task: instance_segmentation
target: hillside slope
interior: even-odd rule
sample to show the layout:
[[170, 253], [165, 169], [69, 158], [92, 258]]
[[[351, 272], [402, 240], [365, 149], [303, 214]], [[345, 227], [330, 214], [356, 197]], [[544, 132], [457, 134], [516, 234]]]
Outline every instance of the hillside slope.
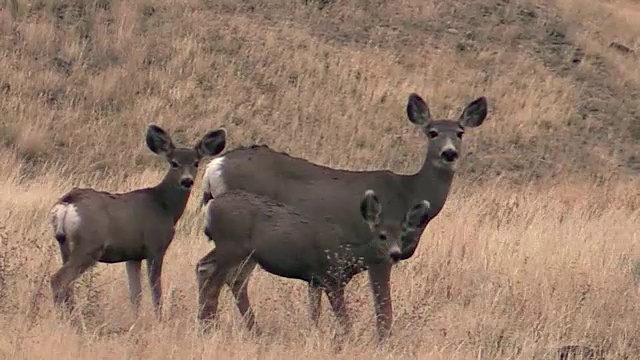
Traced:
[[410, 1], [385, 2], [357, 0], [328, 2], [284, 0], [139, 2], [99, 1], [10, 1], [11, 6], [2, 12], [1, 63], [0, 137], [4, 146], [17, 154], [23, 174], [30, 176], [63, 164], [67, 174], [92, 173], [139, 166], [147, 153], [140, 138], [148, 122], [156, 122], [192, 138], [211, 127], [226, 126], [233, 144], [263, 143], [321, 163], [350, 168], [389, 168], [401, 172], [415, 171], [423, 156], [424, 138], [408, 123], [404, 111], [408, 92], [417, 91], [427, 99], [436, 117], [456, 116], [467, 102], [483, 94], [490, 100], [490, 116], [485, 126], [469, 132], [460, 177], [484, 180], [498, 176], [520, 181], [569, 175], [600, 178], [619, 173], [637, 175], [640, 168], [640, 114], [638, 56], [608, 45], [614, 40], [633, 49], [640, 38], [639, 6], [625, 3], [574, 2], [570, 0], [538, 1], [475, 0], [462, 2]]

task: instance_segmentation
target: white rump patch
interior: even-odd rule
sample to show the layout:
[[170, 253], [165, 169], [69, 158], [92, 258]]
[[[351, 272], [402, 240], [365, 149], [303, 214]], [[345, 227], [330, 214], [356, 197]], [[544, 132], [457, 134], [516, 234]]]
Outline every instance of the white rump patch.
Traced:
[[220, 157], [212, 160], [207, 165], [205, 173], [203, 177], [203, 192], [207, 192], [211, 194], [214, 198], [218, 195], [225, 192], [227, 189], [226, 185], [223, 179], [223, 168], [225, 157]]
[[77, 207], [73, 204], [60, 203], [55, 205], [50, 211], [52, 224], [53, 225], [56, 236], [61, 235], [68, 235], [74, 233], [80, 225], [80, 217], [77, 211]]

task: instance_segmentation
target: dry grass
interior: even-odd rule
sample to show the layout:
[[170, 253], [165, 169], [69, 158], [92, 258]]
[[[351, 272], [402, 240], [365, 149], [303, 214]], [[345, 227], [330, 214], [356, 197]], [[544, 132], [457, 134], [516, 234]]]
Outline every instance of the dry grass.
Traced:
[[[273, 0], [165, 1], [36, 1], [6, 0], [0, 10], [0, 244], [0, 324], [6, 330], [0, 340], [2, 358], [280, 358], [284, 357], [329, 358], [530, 359], [545, 355], [558, 346], [577, 343], [604, 349], [611, 359], [636, 358], [640, 352], [640, 294], [635, 290], [640, 277], [640, 181], [640, 120], [638, 56], [615, 52], [608, 43], [615, 40], [635, 49], [639, 44], [638, 5], [629, 0], [607, 2], [558, 0], [444, 2], [409, 0], [388, 1], [346, 0], [318, 9], [319, 1]], [[143, 318], [131, 320], [123, 266], [97, 266], [78, 282], [84, 325], [79, 333], [53, 316], [48, 278], [61, 263], [47, 217], [51, 204], [73, 186], [90, 186], [117, 192], [154, 184], [162, 175], [162, 163], [144, 147], [143, 131], [151, 121], [164, 127], [181, 143], [191, 142], [208, 130], [223, 126], [229, 131], [230, 147], [258, 142], [335, 167], [359, 169], [386, 168], [405, 173], [417, 170], [424, 155], [424, 137], [409, 124], [404, 111], [407, 95], [414, 90], [426, 97], [436, 117], [453, 117], [473, 98], [486, 94], [491, 105], [489, 118], [482, 127], [466, 133], [463, 163], [444, 211], [429, 225], [417, 254], [393, 272], [394, 336], [382, 350], [373, 348], [373, 308], [364, 273], [349, 286], [349, 299], [357, 329], [342, 353], [335, 354], [329, 339], [336, 325], [325, 303], [320, 331], [308, 324], [306, 288], [302, 283], [272, 277], [259, 270], [250, 285], [250, 295], [267, 335], [255, 339], [246, 334], [228, 292], [222, 294], [221, 329], [202, 339], [195, 331], [196, 286], [193, 264], [208, 251], [195, 198], [191, 201], [167, 255], [164, 275], [167, 322], [156, 323], [152, 317], [147, 290]]]
[[[359, 276], [349, 287], [349, 301], [356, 320], [356, 334], [339, 357], [386, 358], [392, 356], [434, 358], [512, 358], [529, 359], [561, 344], [576, 343], [605, 348], [614, 358], [633, 357], [640, 352], [636, 339], [640, 334], [640, 307], [634, 281], [640, 250], [640, 198], [629, 185], [582, 186], [570, 183], [549, 189], [531, 187], [504, 193], [499, 182], [490, 187], [462, 189], [453, 194], [441, 216], [431, 224], [415, 257], [399, 265], [393, 273], [393, 295], [395, 310], [394, 336], [382, 353], [372, 346], [374, 333], [373, 312], [365, 275]], [[249, 286], [259, 320], [268, 334], [255, 340], [245, 332], [228, 290], [223, 292], [220, 330], [205, 338], [198, 337], [195, 324], [196, 288], [193, 266], [209, 247], [200, 231], [202, 225], [195, 200], [181, 221], [177, 238], [168, 253], [164, 276], [167, 321], [157, 325], [152, 316], [148, 292], [144, 292], [144, 316], [138, 321], [131, 320], [123, 266], [99, 266], [81, 279], [79, 295], [84, 308], [85, 332], [77, 335], [69, 325], [59, 323], [53, 316], [47, 279], [60, 260], [45, 217], [51, 203], [67, 188], [48, 180], [38, 184], [19, 186], [3, 183], [2, 216], [5, 221], [2, 249], [3, 266], [3, 327], [17, 330], [0, 341], [0, 348], [7, 356], [22, 352], [27, 358], [45, 358], [53, 353], [64, 358], [176, 358], [180, 357], [277, 358], [284, 356], [332, 357], [331, 332], [338, 329], [325, 302], [320, 332], [308, 324], [306, 288], [301, 282], [276, 278], [259, 270]], [[159, 180], [161, 173], [148, 172], [131, 179], [131, 184], [147, 184]], [[108, 189], [108, 180], [97, 185]]]

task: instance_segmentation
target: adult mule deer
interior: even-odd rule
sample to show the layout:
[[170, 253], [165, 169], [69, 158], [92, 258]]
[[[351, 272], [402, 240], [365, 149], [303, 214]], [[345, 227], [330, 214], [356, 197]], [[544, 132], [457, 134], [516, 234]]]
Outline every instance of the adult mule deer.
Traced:
[[[263, 269], [278, 276], [306, 281], [314, 287], [325, 291], [333, 309], [345, 332], [350, 332], [351, 326], [344, 299], [344, 288], [353, 276], [372, 264], [398, 261], [401, 256], [401, 239], [420, 228], [427, 222], [429, 204], [426, 200], [419, 202], [409, 209], [401, 220], [394, 221], [387, 218], [377, 195], [371, 189], [365, 192], [359, 206], [362, 222], [369, 225], [369, 238], [364, 242], [354, 242], [344, 234], [337, 224], [329, 219], [317, 216], [309, 217], [301, 214], [294, 208], [260, 195], [237, 190], [222, 193], [207, 204], [205, 233], [209, 240], [215, 242], [215, 248], [199, 261], [196, 268], [199, 290], [199, 319], [203, 322], [211, 322], [216, 315], [220, 291], [231, 270], [235, 269], [248, 260], [259, 264]], [[232, 288], [234, 296], [239, 299], [237, 306], [250, 330], [254, 327], [255, 317], [247, 296], [246, 286]], [[346, 203], [342, 206], [356, 208], [357, 204]]]
[[[465, 129], [480, 126], [487, 116], [487, 102], [485, 97], [480, 97], [468, 104], [457, 119], [434, 120], [425, 101], [417, 94], [413, 93], [409, 95], [406, 111], [410, 121], [421, 128], [428, 139], [426, 158], [418, 173], [407, 175], [397, 174], [387, 170], [371, 171], [349, 171], [323, 166], [273, 150], [265, 146], [239, 147], [209, 162], [203, 180], [203, 203], [230, 190], [239, 189], [262, 195], [292, 206], [310, 217], [331, 217], [353, 241], [365, 242], [371, 236], [368, 227], [360, 220], [360, 216], [355, 209], [343, 204], [358, 201], [364, 190], [370, 189], [385, 195], [383, 206], [389, 218], [399, 219], [410, 205], [422, 199], [430, 201], [429, 221], [439, 214], [447, 198], [461, 150], [461, 143]], [[392, 321], [392, 310], [389, 281], [392, 264], [388, 262], [368, 266], [368, 272], [374, 298], [378, 335], [381, 341], [389, 335]], [[311, 319], [317, 324], [320, 314], [321, 291], [310, 282], [309, 289]], [[232, 288], [247, 282], [256, 263], [247, 263], [238, 273], [228, 277], [227, 284]], [[415, 237], [404, 239], [401, 251], [401, 260], [408, 259], [414, 254], [427, 222]]]
[[140, 302], [141, 284], [140, 277], [141, 261], [146, 258], [149, 281], [155, 312], [159, 319], [161, 312], [161, 273], [164, 255], [174, 237], [175, 225], [182, 215], [189, 198], [199, 162], [203, 156], [212, 156], [220, 153], [226, 145], [226, 132], [222, 129], [209, 132], [192, 148], [175, 147], [169, 135], [157, 125], [150, 125], [147, 130], [146, 143], [151, 151], [165, 157], [170, 166], [163, 180], [156, 186], [118, 194], [99, 191], [88, 188], [75, 188], [60, 198], [51, 211], [51, 220], [64, 264], [50, 279], [55, 305], [60, 306], [66, 305], [72, 311], [74, 304], [70, 287], [73, 281], [97, 262], [108, 263], [126, 262], [131, 302], [137, 314]]

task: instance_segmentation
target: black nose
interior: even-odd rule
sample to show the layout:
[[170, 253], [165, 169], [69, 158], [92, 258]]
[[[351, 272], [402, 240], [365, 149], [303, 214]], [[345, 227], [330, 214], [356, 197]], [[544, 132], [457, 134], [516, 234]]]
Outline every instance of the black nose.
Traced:
[[188, 189], [191, 188], [194, 182], [193, 179], [189, 178], [184, 178], [180, 180], [180, 184], [184, 187]]
[[401, 254], [399, 251], [394, 251], [390, 253], [390, 256], [393, 261], [396, 262], [400, 260]]
[[458, 153], [457, 151], [452, 149], [449, 149], [442, 152], [441, 156], [444, 160], [448, 162], [452, 162], [456, 160], [458, 157]]

